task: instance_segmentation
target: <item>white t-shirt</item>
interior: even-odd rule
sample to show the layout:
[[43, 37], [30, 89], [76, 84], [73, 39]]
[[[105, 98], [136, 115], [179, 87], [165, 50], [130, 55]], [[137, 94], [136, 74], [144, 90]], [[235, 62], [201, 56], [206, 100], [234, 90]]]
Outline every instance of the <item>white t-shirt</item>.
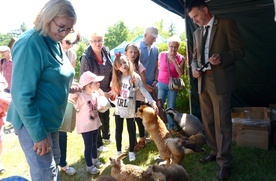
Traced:
[[155, 101], [153, 99], [147, 90], [146, 90], [140, 77], [137, 73], [134, 72], [134, 74], [135, 80], [132, 80], [131, 76], [123, 77], [121, 81], [122, 83], [121, 91], [119, 96], [117, 97], [115, 101], [116, 101], [115, 114], [118, 115], [123, 118], [134, 118], [135, 116], [136, 93], [138, 89], [142, 94], [148, 101], [150, 104]]

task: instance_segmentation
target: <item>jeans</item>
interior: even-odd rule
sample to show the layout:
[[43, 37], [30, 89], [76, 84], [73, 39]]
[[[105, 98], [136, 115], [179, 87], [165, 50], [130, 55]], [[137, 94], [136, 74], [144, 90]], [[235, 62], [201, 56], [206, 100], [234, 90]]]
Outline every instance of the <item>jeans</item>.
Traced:
[[67, 164], [66, 160], [67, 146], [67, 132], [59, 131], [59, 142], [60, 152], [61, 156], [60, 154], [60, 159], [59, 166], [61, 167], [65, 167]]
[[[176, 91], [173, 91], [168, 88], [168, 84], [163, 83], [159, 82], [158, 81], [157, 87], [158, 85], [158, 99], [162, 99], [162, 103], [164, 104], [167, 97], [167, 108], [171, 108], [175, 109], [175, 108], [177, 93]], [[168, 130], [169, 130], [173, 129], [174, 125], [173, 118], [172, 120], [171, 116], [167, 115], [167, 124]]]
[[98, 130], [99, 129], [88, 132], [82, 133], [82, 136], [84, 141], [84, 145], [85, 149], [84, 148], [84, 153], [86, 164], [89, 167], [93, 165], [92, 161], [92, 157], [93, 159], [98, 158], [97, 153], [97, 142]]
[[58, 166], [60, 158], [59, 137], [58, 132], [49, 133], [48, 136], [50, 137], [51, 143], [51, 150], [46, 154], [42, 156], [37, 155], [36, 151], [34, 150], [33, 149], [34, 143], [29, 134], [27, 130], [24, 126], [24, 125], [19, 129], [15, 129], [15, 132], [18, 137], [21, 146], [26, 158], [30, 168], [30, 173], [32, 181], [59, 181], [60, 179], [59, 170], [57, 164]]
[[101, 127], [99, 129], [98, 133], [97, 146], [99, 147], [103, 145], [103, 143], [102, 139], [106, 139], [109, 140], [110, 138], [110, 118], [109, 116], [110, 112], [108, 109], [106, 112], [102, 113], [99, 112], [99, 116], [102, 123]]

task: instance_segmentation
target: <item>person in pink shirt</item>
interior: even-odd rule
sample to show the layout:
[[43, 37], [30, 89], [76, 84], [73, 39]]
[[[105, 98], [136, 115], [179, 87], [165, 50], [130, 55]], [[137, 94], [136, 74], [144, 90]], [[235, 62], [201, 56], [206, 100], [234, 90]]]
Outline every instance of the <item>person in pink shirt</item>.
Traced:
[[0, 70], [2, 74], [5, 78], [8, 84], [8, 87], [4, 89], [5, 92], [10, 93], [11, 83], [12, 67], [12, 58], [10, 48], [7, 46], [0, 46], [1, 61], [0, 64]]
[[104, 92], [100, 88], [100, 83], [104, 78], [104, 76], [98, 76], [89, 71], [87, 71], [82, 74], [80, 78], [79, 83], [83, 88], [82, 92], [70, 95], [70, 97], [75, 103], [75, 107], [77, 111], [76, 118], [76, 123], [77, 133], [82, 135], [84, 143], [85, 148], [84, 153], [86, 164], [86, 171], [90, 172], [91, 174], [95, 174], [99, 173], [98, 168], [103, 165], [99, 160], [97, 154], [97, 139], [99, 128], [102, 124], [99, 115], [98, 111], [102, 111], [100, 110], [104, 107], [99, 107], [97, 99], [104, 96]]
[[[176, 102], [177, 92], [173, 91], [168, 88], [169, 80], [169, 76], [179, 78], [184, 72], [185, 59], [182, 55], [178, 53], [178, 49], [180, 45], [180, 38], [175, 36], [171, 36], [173, 37], [168, 38], [167, 44], [168, 48], [168, 51], [164, 51], [159, 53], [159, 57], [158, 64], [159, 65], [158, 80], [157, 87], [158, 85], [158, 99], [162, 99], [162, 103], [164, 104], [167, 99], [167, 108], [171, 108], [175, 109]], [[167, 117], [167, 127], [170, 132], [173, 133], [174, 123], [172, 119], [168, 114]]]
[[[3, 166], [1, 157], [3, 148], [2, 141], [3, 143], [3, 139], [4, 131], [3, 132], [5, 122], [4, 121], [3, 117], [5, 117], [6, 116], [5, 107], [4, 105], [3, 107], [0, 101], [0, 174], [5, 171], [4, 167]], [[7, 87], [7, 83], [4, 77], [0, 74], [0, 92], [4, 92], [2, 91]]]

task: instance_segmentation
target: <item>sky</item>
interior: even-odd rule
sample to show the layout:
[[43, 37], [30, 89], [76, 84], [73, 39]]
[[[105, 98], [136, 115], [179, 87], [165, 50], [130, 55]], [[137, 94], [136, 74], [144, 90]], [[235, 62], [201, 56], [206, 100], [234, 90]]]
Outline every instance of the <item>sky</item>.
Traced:
[[[185, 31], [184, 19], [158, 5], [150, 0], [71, 0], [77, 14], [77, 22], [76, 27], [82, 35], [86, 36], [89, 32], [98, 31], [106, 31], [108, 27], [115, 25], [119, 20], [123, 21], [128, 28], [131, 29], [135, 27], [143, 27], [150, 26], [163, 19], [165, 28], [169, 27], [171, 23], [175, 23], [177, 35]], [[18, 29], [23, 22], [30, 28], [33, 26], [32, 22], [40, 9], [46, 1], [44, 0], [0, 0], [1, 7], [0, 8], [2, 18], [0, 20], [1, 27], [0, 28], [0, 33], [6, 33], [12, 31], [10, 30]]]

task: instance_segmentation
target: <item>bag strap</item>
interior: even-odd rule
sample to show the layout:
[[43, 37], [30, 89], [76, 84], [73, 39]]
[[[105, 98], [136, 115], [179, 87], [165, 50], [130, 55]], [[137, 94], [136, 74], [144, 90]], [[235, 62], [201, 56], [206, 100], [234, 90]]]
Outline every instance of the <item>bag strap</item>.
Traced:
[[168, 58], [168, 54], [166, 52], [166, 60], [168, 71], [169, 77], [171, 77], [170, 72], [170, 68], [168, 60], [167, 56]]

